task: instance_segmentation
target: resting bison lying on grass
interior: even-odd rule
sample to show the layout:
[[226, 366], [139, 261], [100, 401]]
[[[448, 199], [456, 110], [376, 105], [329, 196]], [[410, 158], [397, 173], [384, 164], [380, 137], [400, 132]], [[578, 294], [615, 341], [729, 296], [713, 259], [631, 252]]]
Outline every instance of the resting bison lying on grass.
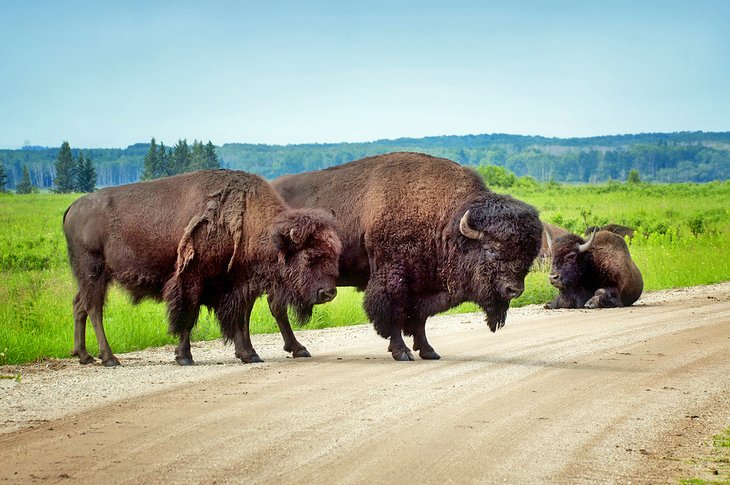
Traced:
[[[542, 225], [534, 208], [511, 197], [490, 192], [478, 174], [451, 161], [417, 153], [394, 153], [364, 159], [319, 171], [281, 177], [271, 183], [292, 207], [320, 207], [334, 210], [343, 247], [338, 285], [365, 289], [364, 307], [378, 334], [390, 340], [389, 350], [395, 360], [415, 360], [403, 339], [403, 334], [413, 336], [413, 345], [423, 359], [439, 359], [438, 355], [426, 339], [425, 324], [427, 317], [467, 301], [478, 303], [487, 314], [487, 320], [492, 332], [504, 325], [509, 302], [523, 292], [525, 277], [540, 248]], [[270, 302], [272, 311], [282, 329], [290, 328], [285, 311], [274, 302]]]
[[90, 317], [99, 345], [100, 357], [105, 366], [119, 365], [105, 337], [102, 317], [106, 291], [110, 282], [116, 281], [130, 292], [135, 302], [149, 297], [167, 302], [170, 332], [180, 336], [174, 359], [181, 365], [193, 364], [190, 348], [190, 333], [198, 318], [200, 305], [213, 308], [226, 340], [235, 342], [235, 355], [245, 362], [261, 362], [251, 343], [249, 332], [249, 318], [255, 299], [265, 292], [277, 295], [276, 303], [282, 307], [293, 306], [301, 318], [308, 319], [313, 305], [332, 300], [336, 294], [335, 281], [341, 245], [331, 215], [323, 211], [290, 209], [262, 178], [243, 172], [216, 170], [197, 172], [151, 181], [104, 189], [76, 200], [66, 211], [63, 224], [71, 266], [80, 288], [73, 301], [75, 329], [73, 354], [84, 364], [94, 362], [85, 346], [86, 318]]
[[643, 282], [641, 273], [631, 258], [627, 245], [621, 237], [609, 231], [594, 231], [587, 242], [579, 236], [571, 234], [553, 240], [549, 239], [553, 258], [550, 280], [551, 284], [560, 290], [559, 295], [551, 302], [545, 305], [546, 308], [594, 308], [627, 306], [633, 304], [641, 295], [643, 288]]

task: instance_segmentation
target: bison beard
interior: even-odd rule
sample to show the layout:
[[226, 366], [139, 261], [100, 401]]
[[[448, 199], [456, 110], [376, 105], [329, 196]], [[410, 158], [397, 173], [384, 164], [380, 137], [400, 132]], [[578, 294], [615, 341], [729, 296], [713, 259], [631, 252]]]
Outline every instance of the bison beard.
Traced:
[[307, 324], [312, 317], [313, 307], [312, 305], [300, 305], [292, 304], [291, 307], [294, 310], [295, 322], [296, 323], [301, 326]]
[[491, 331], [494, 332], [501, 328], [505, 325], [507, 312], [509, 308], [509, 301], [499, 299], [495, 299], [489, 304], [482, 306], [487, 315], [487, 322]]

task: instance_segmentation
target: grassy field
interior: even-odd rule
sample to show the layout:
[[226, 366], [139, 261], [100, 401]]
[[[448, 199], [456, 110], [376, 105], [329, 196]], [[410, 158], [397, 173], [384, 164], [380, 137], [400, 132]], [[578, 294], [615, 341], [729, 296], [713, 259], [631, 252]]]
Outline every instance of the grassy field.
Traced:
[[[536, 206], [545, 220], [581, 233], [585, 226], [610, 222], [625, 224], [637, 228], [638, 232], [631, 245], [632, 254], [644, 276], [646, 290], [706, 284], [730, 280], [730, 261], [726, 256], [730, 248], [730, 183], [629, 186], [615, 183], [593, 186], [565, 187], [554, 186], [524, 187], [497, 191], [508, 192]], [[68, 357], [73, 344], [72, 298], [75, 292], [75, 283], [68, 268], [61, 222], [64, 210], [78, 195], [37, 194], [24, 196], [0, 195], [0, 364], [14, 364], [50, 357]], [[116, 287], [109, 294], [105, 314], [105, 325], [112, 348], [117, 353], [176, 342], [167, 332], [164, 305], [148, 301], [133, 307], [125, 294]], [[362, 295], [349, 288], [342, 288], [333, 302], [316, 308], [313, 318], [305, 328], [318, 328], [362, 323], [367, 320], [361, 306]], [[547, 282], [547, 268], [537, 267], [528, 275], [525, 294], [513, 302], [513, 306], [548, 302], [556, 292]], [[255, 306], [252, 318], [254, 333], [279, 331], [263, 300]], [[204, 309], [193, 337], [197, 340], [218, 338], [220, 334], [214, 318]], [[92, 354], [97, 350], [93, 330], [87, 330], [87, 345]], [[464, 304], [449, 312], [477, 311], [475, 304]]]

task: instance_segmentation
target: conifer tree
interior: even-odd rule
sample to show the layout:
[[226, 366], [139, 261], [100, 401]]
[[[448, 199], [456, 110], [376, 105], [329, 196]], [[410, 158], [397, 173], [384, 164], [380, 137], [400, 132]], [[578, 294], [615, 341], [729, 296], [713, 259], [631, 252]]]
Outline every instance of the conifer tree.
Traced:
[[29, 171], [27, 165], [23, 165], [22, 174], [21, 180], [16, 187], [16, 194], [30, 194], [33, 190], [33, 186], [31, 182]]
[[64, 140], [59, 151], [55, 165], [56, 175], [53, 182], [55, 186], [54, 191], [58, 193], [71, 193], [75, 188], [76, 177], [75, 176], [75, 164], [69, 143]]
[[205, 147], [205, 151], [206, 161], [205, 168], [210, 169], [216, 169], [220, 168], [220, 162], [215, 150], [215, 147], [210, 140]]
[[170, 159], [171, 174], [178, 174], [186, 172], [189, 170], [191, 159], [191, 153], [190, 148], [187, 143], [186, 139], [182, 139], [173, 147], [171, 161]]
[[77, 164], [77, 182], [75, 190], [79, 192], [93, 192], [95, 189], [97, 176], [95, 168], [90, 157], [84, 158], [83, 154], [79, 153]]
[[188, 171], [201, 170], [206, 168], [206, 157], [205, 148], [201, 141], [194, 140], [191, 151], [190, 160], [188, 167]]
[[159, 146], [158, 155], [158, 177], [165, 177], [173, 174], [172, 170], [170, 166], [171, 155], [169, 149], [166, 148], [162, 141]]
[[4, 163], [0, 162], [0, 193], [6, 193], [7, 191], [6, 187], [7, 181], [7, 175]]
[[143, 172], [141, 178], [143, 180], [151, 180], [159, 177], [163, 175], [161, 172], [161, 167], [158, 150], [155, 138], [153, 137], [150, 143], [150, 147], [144, 159], [143, 168]]
[[82, 183], [81, 178], [81, 171], [85, 163], [85, 160], [82, 152], [79, 150], [79, 156], [75, 159], [74, 170], [74, 181], [73, 192], [85, 192], [81, 188]]

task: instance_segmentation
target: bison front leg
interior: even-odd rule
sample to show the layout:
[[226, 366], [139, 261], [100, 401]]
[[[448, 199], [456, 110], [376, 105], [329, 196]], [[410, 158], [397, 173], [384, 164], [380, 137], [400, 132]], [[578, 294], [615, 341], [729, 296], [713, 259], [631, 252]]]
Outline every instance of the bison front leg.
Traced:
[[595, 292], [594, 296], [587, 301], [584, 306], [591, 309], [598, 308], [622, 307], [623, 304], [619, 296], [618, 288], [612, 287], [608, 287], [606, 288], [600, 288]]
[[178, 364], [182, 366], [187, 366], [194, 365], [194, 361], [192, 356], [190, 339], [191, 329], [185, 329], [180, 332], [179, 338], [179, 342], [175, 350], [175, 359]]
[[382, 337], [390, 339], [388, 350], [395, 360], [402, 361], [416, 360], [404, 341], [402, 334], [406, 317], [407, 289], [405, 278], [398, 272], [381, 268], [371, 275], [365, 294], [364, 304], [366, 312], [373, 323], [376, 330]]
[[434, 349], [427, 340], [425, 327], [427, 318], [419, 316], [418, 317], [409, 317], [406, 322], [406, 333], [410, 333], [413, 337], [413, 350], [418, 351], [421, 359], [428, 360], [436, 360], [440, 359], [440, 356]]
[[268, 295], [268, 302], [271, 312], [275, 319], [281, 334], [284, 341], [284, 345], [283, 349], [287, 352], [291, 352], [294, 358], [308, 358], [312, 356], [307, 350], [296, 338], [289, 321], [286, 306], [281, 305], [276, 303], [275, 299], [272, 295]]
[[441, 357], [429, 343], [426, 337], [425, 326], [425, 321], [423, 325], [417, 328], [413, 335], [413, 349], [419, 351], [419, 356], [425, 360], [439, 360]]

